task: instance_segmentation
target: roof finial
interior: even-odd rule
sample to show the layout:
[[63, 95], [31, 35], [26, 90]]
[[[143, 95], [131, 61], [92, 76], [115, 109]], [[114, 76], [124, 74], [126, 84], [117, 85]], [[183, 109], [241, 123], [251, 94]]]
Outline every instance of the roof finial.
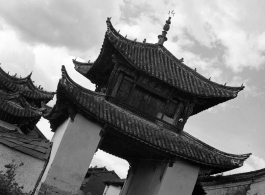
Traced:
[[[158, 38], [159, 39], [158, 42], [159, 45], [163, 45], [164, 42], [167, 41], [167, 37], [166, 36], [167, 32], [170, 28], [171, 21], [171, 17], [169, 17], [167, 21], [166, 22], [166, 23], [163, 28], [162, 35], [159, 35]], [[173, 11], [171, 14], [173, 15]], [[170, 10], [169, 13], [170, 15]]]

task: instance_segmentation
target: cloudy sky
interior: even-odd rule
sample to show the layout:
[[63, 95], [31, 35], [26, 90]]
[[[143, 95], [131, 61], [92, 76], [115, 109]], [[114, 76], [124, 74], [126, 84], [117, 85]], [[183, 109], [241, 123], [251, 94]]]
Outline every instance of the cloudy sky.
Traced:
[[[99, 53], [106, 30], [106, 17], [112, 17], [112, 24], [123, 35], [132, 40], [136, 39], [142, 41], [145, 37], [149, 43], [157, 43], [157, 37], [161, 32], [170, 10], [175, 12], [168, 35], [168, 41], [163, 45], [178, 58], [184, 58], [184, 63], [193, 68], [197, 68], [198, 72], [216, 82], [233, 86], [246, 86], [236, 99], [229, 101], [190, 118], [186, 124], [185, 131], [220, 150], [231, 153], [242, 154], [251, 152], [252, 156], [248, 159], [243, 167], [233, 172], [250, 171], [265, 168], [265, 153], [264, 149], [265, 125], [264, 115], [265, 111], [265, 21], [265, 1], [257, 0], [233, 0], [225, 1], [217, 0], [213, 1], [197, 0], [156, 0], [152, 1], [136, 0], [77, 0], [73, 1], [67, 0], [38, 0], [8, 1], [0, 0], [0, 59], [1, 67], [12, 74], [16, 73], [23, 77], [33, 71], [32, 77], [36, 85], [42, 85], [47, 91], [55, 91], [61, 75], [61, 65], [65, 65], [72, 79], [83, 86], [93, 90], [94, 86], [74, 70], [71, 59], [76, 58], [81, 61], [95, 60]], [[108, 155], [101, 151], [96, 154], [92, 165], [105, 166], [110, 170], [114, 169], [121, 177], [125, 177], [128, 166], [126, 162]], [[41, 120], [38, 126], [48, 137], [52, 137], [47, 121]], [[54, 105], [54, 99], [49, 105]]]

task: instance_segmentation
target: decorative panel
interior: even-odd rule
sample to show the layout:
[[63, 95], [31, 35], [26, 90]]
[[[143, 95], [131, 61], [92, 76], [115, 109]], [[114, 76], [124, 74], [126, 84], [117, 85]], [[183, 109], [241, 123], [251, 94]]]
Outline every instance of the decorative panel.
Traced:
[[175, 118], [174, 117], [176, 111], [177, 105], [177, 103], [172, 102], [168, 102], [165, 109], [165, 115], [171, 118]]
[[116, 97], [119, 101], [124, 102], [126, 101], [133, 85], [132, 80], [125, 76], [123, 79], [119, 89], [117, 93]]

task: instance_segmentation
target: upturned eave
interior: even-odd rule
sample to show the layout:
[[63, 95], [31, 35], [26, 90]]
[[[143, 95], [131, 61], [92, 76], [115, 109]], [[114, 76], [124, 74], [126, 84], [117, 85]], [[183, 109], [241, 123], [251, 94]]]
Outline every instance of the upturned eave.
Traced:
[[[185, 132], [175, 133], [170, 130], [155, 123], [142, 118], [105, 100], [105, 95], [100, 93], [90, 91], [76, 84], [68, 75], [65, 68], [63, 66], [62, 71], [63, 75], [62, 78], [58, 84], [57, 92], [57, 101], [53, 111], [49, 118], [51, 118], [50, 122], [53, 126], [55, 130], [59, 124], [55, 124], [61, 116], [65, 114], [69, 108], [63, 108], [64, 110], [60, 110], [60, 105], [73, 105], [72, 109], [81, 114], [89, 120], [93, 119], [102, 125], [103, 124], [107, 125], [117, 132], [117, 133], [144, 144], [149, 147], [162, 152], [170, 156], [174, 156], [205, 166], [210, 167], [213, 169], [210, 173], [216, 173], [230, 170], [242, 166], [244, 161], [250, 156], [250, 154], [236, 155], [223, 152], [204, 143]], [[63, 116], [65, 120], [68, 116]]]

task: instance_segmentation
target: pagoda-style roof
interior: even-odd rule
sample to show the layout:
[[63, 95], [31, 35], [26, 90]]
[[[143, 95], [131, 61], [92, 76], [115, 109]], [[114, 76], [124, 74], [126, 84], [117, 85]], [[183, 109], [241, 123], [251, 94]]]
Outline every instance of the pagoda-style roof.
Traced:
[[[57, 102], [50, 114], [50, 121], [53, 131], [68, 117], [67, 113], [61, 109], [66, 105], [72, 105], [80, 113], [85, 117], [96, 121], [102, 125], [109, 126], [116, 132], [132, 139], [136, 142], [142, 143], [149, 147], [162, 152], [167, 155], [181, 158], [192, 162], [211, 167], [215, 170], [213, 172], [227, 171], [242, 166], [244, 161], [251, 155], [249, 154], [239, 155], [229, 154], [218, 150], [206, 144], [183, 131], [178, 132], [173, 130], [162, 127], [155, 123], [142, 118], [125, 109], [105, 100], [105, 94], [90, 91], [80, 86], [70, 79], [63, 65], [62, 70], [62, 79], [60, 79], [57, 89]], [[103, 150], [112, 154], [111, 147], [104, 147]], [[68, 109], [69, 112], [74, 109]]]
[[42, 112], [28, 104], [26, 100], [18, 93], [12, 94], [8, 94], [0, 90], [0, 120], [13, 124], [26, 124], [35, 121], [37, 122], [40, 118], [42, 114]]
[[42, 160], [48, 160], [50, 153], [52, 145], [52, 143], [45, 139], [35, 139], [29, 136], [24, 135], [14, 130], [8, 130], [0, 126], [0, 144], [6, 145], [8, 147], [39, 159]]
[[26, 98], [28, 98], [34, 100], [40, 100], [44, 102], [44, 103], [48, 103], [53, 97], [55, 93], [53, 92], [48, 92], [43, 90], [43, 89], [36, 87], [31, 79], [31, 74], [24, 78], [18, 78], [16, 75], [14, 76], [9, 75], [9, 73], [6, 73], [0, 66], [0, 87], [3, 89], [12, 93], [16, 93], [18, 92], [23, 96]]
[[181, 91], [194, 96], [205, 98], [232, 99], [236, 97], [239, 91], [240, 91], [245, 87], [231, 87], [218, 84], [204, 77], [194, 70], [190, 68], [166, 49], [163, 45], [159, 44], [144, 43], [130, 40], [124, 37], [117, 32], [112, 25], [108, 18], [107, 23], [108, 29], [106, 33], [103, 45], [99, 56], [94, 63], [83, 63], [73, 60], [76, 70], [96, 84], [100, 79], [104, 79], [105, 70], [109, 63], [113, 50], [118, 51], [130, 64], [133, 67], [137, 70], [157, 79], [158, 79]]

